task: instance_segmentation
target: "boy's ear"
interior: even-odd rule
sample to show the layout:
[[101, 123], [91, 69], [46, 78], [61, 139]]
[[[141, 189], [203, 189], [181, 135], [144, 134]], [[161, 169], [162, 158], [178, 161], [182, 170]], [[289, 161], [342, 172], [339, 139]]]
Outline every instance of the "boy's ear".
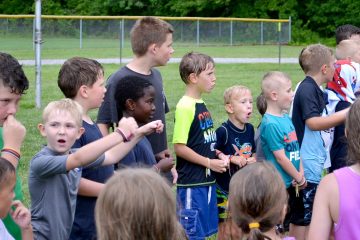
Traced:
[[191, 73], [188, 78], [190, 84], [191, 83], [196, 83], [197, 82], [197, 78], [195, 73]]
[[231, 114], [233, 114], [234, 113], [233, 108], [231, 104], [232, 103], [227, 103], [226, 105], [225, 103], [225, 107], [224, 105], [226, 112], [227, 112]]
[[46, 137], [45, 127], [44, 124], [40, 123], [39, 123], [37, 127], [40, 133], [43, 137]]
[[156, 53], [157, 49], [157, 45], [154, 43], [152, 44], [150, 44], [148, 48], [148, 52], [149, 51], [152, 53]]
[[81, 136], [85, 131], [86, 130], [82, 127], [80, 127], [78, 131], [78, 135], [77, 138], [78, 140]]
[[326, 74], [327, 70], [327, 66], [328, 65], [324, 64], [321, 66], [321, 70], [322, 74]]
[[276, 101], [277, 99], [278, 94], [277, 93], [276, 91], [272, 91], [271, 90], [270, 95], [271, 100]]
[[132, 99], [127, 99], [125, 103], [126, 107], [127, 110], [134, 111], [136, 107], [136, 102]]
[[86, 98], [88, 97], [88, 93], [87, 89], [88, 91], [88, 86], [84, 85], [81, 85], [78, 91], [78, 94], [82, 97]]

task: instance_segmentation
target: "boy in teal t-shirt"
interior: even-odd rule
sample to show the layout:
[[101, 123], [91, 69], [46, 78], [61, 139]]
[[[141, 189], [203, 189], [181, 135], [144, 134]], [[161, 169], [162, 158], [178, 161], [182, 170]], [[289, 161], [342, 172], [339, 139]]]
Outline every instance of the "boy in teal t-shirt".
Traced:
[[289, 235], [293, 236], [297, 239], [304, 239], [305, 235], [305, 228], [303, 224], [303, 212], [302, 191], [298, 189], [303, 189], [307, 183], [304, 174], [300, 156], [300, 150], [295, 129], [288, 115], [284, 114], [290, 107], [293, 97], [293, 93], [291, 87], [291, 80], [287, 75], [281, 72], [270, 72], [264, 75], [262, 83], [262, 91], [266, 100], [267, 106], [267, 110], [263, 117], [261, 124], [261, 142], [265, 157], [265, 159], [273, 164], [281, 175], [286, 186], [289, 196], [288, 204], [290, 209], [286, 216], [285, 223], [290, 223], [290, 228]]

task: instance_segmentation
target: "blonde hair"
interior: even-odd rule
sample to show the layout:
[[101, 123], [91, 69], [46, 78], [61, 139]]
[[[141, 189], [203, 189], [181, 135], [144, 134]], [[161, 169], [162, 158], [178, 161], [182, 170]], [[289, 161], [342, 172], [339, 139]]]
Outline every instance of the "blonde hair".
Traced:
[[299, 63], [305, 74], [313, 75], [318, 73], [321, 71], [321, 67], [325, 64], [329, 64], [333, 55], [333, 50], [326, 46], [321, 44], [314, 44], [308, 46], [301, 51], [299, 58]]
[[44, 124], [49, 121], [49, 116], [52, 112], [57, 111], [65, 111], [69, 113], [74, 119], [77, 125], [80, 127], [82, 126], [82, 117], [83, 111], [81, 106], [76, 102], [68, 98], [65, 98], [60, 100], [51, 102], [44, 108], [42, 116], [42, 120]]
[[184, 232], [177, 219], [175, 196], [170, 187], [161, 176], [150, 169], [123, 169], [117, 172], [111, 177], [98, 197], [95, 211], [98, 240], [134, 240], [138, 239], [147, 240], [174, 240], [185, 239]]
[[[245, 168], [241, 169], [231, 178], [229, 192], [229, 210], [234, 223], [241, 229], [243, 233], [248, 234], [248, 240], [266, 239], [263, 233], [269, 231], [282, 221], [283, 213], [285, 207], [287, 203], [287, 194], [283, 180], [272, 164], [265, 162], [258, 162], [249, 165]], [[259, 226], [251, 229], [249, 223], [255, 223]]]
[[344, 40], [340, 42], [337, 46], [335, 51], [335, 55], [336, 59], [340, 60], [344, 60], [348, 58], [352, 58], [359, 50], [360, 52], [360, 41], [358, 40], [353, 40], [347, 39], [349, 40]]
[[235, 85], [228, 88], [224, 91], [224, 103], [225, 105], [231, 102], [232, 99], [236, 96], [240, 95], [240, 94], [245, 92], [248, 91], [251, 93], [251, 90], [248, 88], [244, 86], [240, 85]]
[[286, 74], [282, 72], [278, 71], [271, 71], [269, 72], [268, 72], [263, 76], [261, 88], [262, 88], [262, 94], [264, 95], [265, 99], [269, 99], [272, 91], [280, 89], [282, 87], [282, 83], [285, 81], [291, 81], [290, 77]]

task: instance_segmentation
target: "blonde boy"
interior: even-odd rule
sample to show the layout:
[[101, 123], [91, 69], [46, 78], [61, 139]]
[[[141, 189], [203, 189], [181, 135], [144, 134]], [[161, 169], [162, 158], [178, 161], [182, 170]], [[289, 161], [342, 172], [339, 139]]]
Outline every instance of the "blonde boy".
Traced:
[[[88, 113], [92, 110], [99, 108], [103, 100], [106, 90], [104, 86], [104, 74], [103, 67], [96, 60], [79, 57], [74, 57], [66, 61], [61, 68], [58, 77], [58, 85], [66, 97], [74, 100], [81, 105], [83, 110], [82, 119], [82, 126], [86, 131], [82, 134], [80, 138], [76, 140], [72, 148], [80, 148], [103, 137], [97, 125], [92, 120]], [[71, 232], [70, 239], [84, 240], [96, 238], [94, 208], [95, 210], [96, 199], [106, 180], [113, 174], [114, 168], [112, 165], [108, 165], [95, 168], [83, 169], [82, 176], [79, 186], [79, 192], [76, 203], [76, 209], [74, 221]], [[116, 155], [118, 160], [122, 159], [136, 144], [147, 132], [142, 131], [145, 129], [152, 131], [153, 129], [149, 128], [154, 122], [141, 128], [139, 128], [134, 137], [129, 143], [123, 143], [105, 152], [105, 155]], [[159, 120], [154, 123], [161, 124]]]
[[179, 69], [180, 75], [186, 86], [185, 94], [179, 101], [176, 107], [175, 116], [174, 133], [173, 138], [174, 148], [177, 158], [176, 168], [179, 176], [177, 184], [177, 192], [180, 203], [179, 216], [180, 214], [180, 221], [190, 239], [203, 239], [216, 233], [218, 224], [217, 217], [217, 212], [215, 178], [213, 174], [210, 170], [218, 172], [225, 172], [227, 164], [222, 160], [215, 159], [216, 157], [214, 146], [216, 141], [216, 135], [211, 115], [202, 99], [202, 94], [211, 92], [215, 85], [215, 68], [213, 59], [206, 55], [192, 52], [187, 54], [182, 58]]
[[295, 127], [300, 147], [300, 154], [303, 162], [305, 178], [308, 182], [307, 187], [303, 190], [304, 196], [304, 219], [303, 226], [309, 226], [311, 219], [313, 202], [317, 187], [320, 181], [326, 156], [326, 150], [324, 146], [320, 131], [325, 130], [338, 125], [344, 122], [347, 110], [343, 110], [328, 116], [323, 116], [325, 109], [325, 102], [323, 92], [319, 87], [323, 84], [329, 82], [333, 79], [335, 68], [334, 66], [335, 60], [332, 50], [325, 46], [320, 44], [310, 45], [303, 49], [299, 57], [299, 62], [303, 69], [307, 77], [300, 84], [295, 96], [293, 106], [293, 113], [292, 120]]
[[225, 154], [230, 161], [229, 169], [224, 173], [214, 173], [216, 178], [216, 188], [219, 217], [219, 227], [218, 240], [228, 239], [232, 230], [233, 237], [236, 233], [236, 229], [235, 225], [232, 225], [227, 213], [228, 211], [227, 207], [228, 203], [229, 186], [231, 178], [240, 168], [244, 167], [249, 163], [255, 162], [255, 155], [256, 148], [254, 138], [254, 129], [253, 125], [249, 123], [253, 108], [253, 99], [250, 89], [244, 86], [236, 85], [225, 90], [224, 95], [224, 103], [225, 109], [228, 115], [228, 120], [221, 125], [216, 131], [216, 138], [217, 138], [215, 147], [217, 152], [218, 157], [225, 159], [222, 155]]
[[76, 198], [77, 191], [83, 168], [94, 167], [105, 165], [112, 165], [118, 161], [118, 156], [103, 153], [122, 142], [129, 140], [137, 128], [137, 124], [133, 118], [123, 118], [115, 132], [97, 141], [91, 143], [77, 150], [72, 150], [71, 148], [76, 140], [80, 137], [84, 130], [82, 126], [82, 111], [81, 106], [69, 98], [49, 103], [45, 108], [43, 114], [43, 121], [38, 126], [40, 132], [47, 140], [47, 146], [37, 153], [30, 162], [29, 183], [29, 187], [31, 202], [32, 223], [36, 239], [68, 239], [69, 237], [74, 217]]
[[264, 75], [262, 82], [262, 91], [266, 100], [267, 108], [261, 122], [261, 141], [266, 160], [271, 162], [279, 172], [283, 179], [289, 195], [289, 206], [290, 210], [285, 221], [290, 223], [290, 228], [289, 235], [294, 236], [298, 239], [304, 239], [304, 228], [300, 227], [302, 219], [301, 210], [303, 205], [301, 191], [297, 193], [294, 185], [298, 185], [297, 188], [303, 188], [307, 185], [304, 176], [300, 155], [300, 150], [295, 129], [288, 115], [284, 114], [290, 107], [293, 97], [293, 93], [291, 87], [291, 80], [285, 73], [273, 71]]

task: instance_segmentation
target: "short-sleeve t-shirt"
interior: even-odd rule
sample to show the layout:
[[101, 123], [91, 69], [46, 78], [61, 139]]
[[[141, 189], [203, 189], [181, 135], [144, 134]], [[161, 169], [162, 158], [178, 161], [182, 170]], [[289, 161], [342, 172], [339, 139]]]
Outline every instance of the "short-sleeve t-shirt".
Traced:
[[300, 84], [294, 98], [292, 120], [295, 127], [298, 138], [298, 141], [300, 145], [300, 152], [304, 169], [305, 178], [309, 182], [317, 184], [320, 182], [324, 164], [327, 157], [325, 146], [320, 131], [312, 131], [305, 123], [305, 121], [313, 117], [318, 117], [322, 116], [325, 110], [325, 102], [322, 90], [320, 88], [312, 77], [307, 76]]
[[[198, 154], [211, 159], [215, 159], [215, 151], [214, 146], [216, 142], [216, 133], [211, 115], [202, 99], [195, 99], [184, 95], [179, 101], [176, 107], [173, 137], [173, 143], [175, 144], [179, 143], [184, 144]], [[202, 166], [191, 162], [177, 155], [176, 169], [178, 173], [178, 177], [177, 186], [180, 187], [208, 185], [212, 184], [216, 181], [213, 173], [212, 173], [206, 168]]]
[[[244, 124], [244, 129], [240, 129], [235, 126], [229, 119], [221, 125], [216, 131], [217, 139], [215, 149], [219, 150], [223, 153], [227, 155], [235, 155], [242, 156], [248, 158], [252, 156], [256, 149], [254, 138], [254, 127], [249, 123]], [[230, 169], [223, 173], [214, 172], [218, 186], [227, 193], [229, 192], [229, 185], [231, 177], [240, 168], [237, 165], [230, 163]]]
[[[94, 214], [96, 202], [97, 197], [89, 197], [77, 195], [76, 207], [75, 216], [71, 232], [70, 239], [92, 239], [96, 238], [95, 214]], [[100, 183], [104, 183], [113, 175], [114, 169], [113, 165], [109, 165], [107, 166], [102, 166], [95, 168], [84, 168], [82, 171], [82, 177]], [[92, 142], [102, 138], [102, 134], [96, 124], [90, 124], [83, 120], [82, 126], [84, 127], [85, 131], [79, 139], [78, 138], [72, 148], [80, 148]]]
[[[6, 227], [8, 232], [16, 239], [21, 239], [21, 230], [17, 224], [13, 221], [13, 220], [9, 213], [3, 220], [3, 222]], [[18, 173], [18, 171], [16, 171], [16, 183], [14, 191], [15, 192], [15, 196], [14, 200], [18, 200], [22, 201], [23, 199], [22, 186], [21, 188], [22, 183], [21, 179]], [[3, 130], [4, 129], [0, 128], [0, 149], [3, 149]]]
[[128, 167], [151, 167], [156, 164], [156, 160], [151, 147], [150, 143], [146, 137], [143, 137], [135, 146], [118, 164], [119, 168]]
[[[66, 162], [69, 155], [60, 155], [47, 147], [45, 147], [34, 156], [30, 163], [29, 178], [29, 189], [31, 200], [31, 214], [33, 230], [35, 239], [68, 239], [70, 234], [74, 218], [77, 192], [81, 176], [82, 168], [78, 168], [68, 171], [66, 169]], [[104, 154], [95, 161], [85, 167], [97, 167], [101, 165], [104, 160]]]
[[14, 240], [14, 239], [9, 233], [5, 227], [5, 226], [0, 218], [0, 239], [3, 240]]
[[[151, 73], [148, 75], [141, 74], [133, 71], [125, 66], [110, 76], [107, 82], [107, 91], [105, 94], [104, 100], [98, 111], [97, 123], [110, 124], [118, 123], [119, 120], [116, 106], [115, 95], [115, 91], [116, 87], [119, 82], [127, 77], [132, 76], [137, 76], [147, 80], [154, 86], [156, 95], [154, 104], [156, 108], [154, 115], [154, 120], [161, 120], [165, 124], [165, 113], [169, 112], [169, 108], [168, 106], [163, 88], [163, 84], [161, 74], [157, 69], [153, 68], [151, 69]], [[156, 154], [165, 150], [167, 147], [166, 126], [164, 126], [164, 130], [161, 134], [155, 133], [151, 134], [147, 136], [151, 144], [154, 153]]]
[[261, 141], [266, 160], [270, 161], [276, 168], [281, 175], [285, 184], [287, 188], [291, 186], [292, 178], [281, 166], [276, 159], [273, 153], [275, 151], [283, 149], [287, 158], [288, 158], [294, 167], [299, 171], [300, 163], [300, 150], [296, 133], [295, 129], [288, 115], [278, 116], [272, 115], [267, 113], [262, 117], [261, 128]]

